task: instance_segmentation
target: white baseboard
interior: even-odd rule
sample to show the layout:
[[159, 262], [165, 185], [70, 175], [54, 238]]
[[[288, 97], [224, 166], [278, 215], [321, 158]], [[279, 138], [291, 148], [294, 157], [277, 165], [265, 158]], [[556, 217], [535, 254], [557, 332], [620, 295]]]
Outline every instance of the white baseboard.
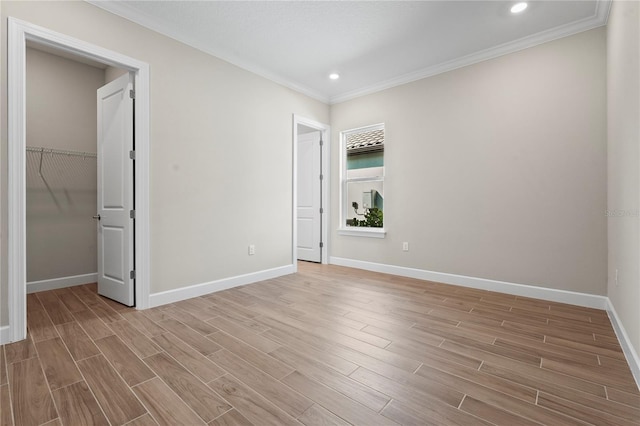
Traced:
[[518, 296], [541, 299], [555, 302], [606, 310], [608, 297], [576, 292], [546, 288], [534, 286], [466, 276], [418, 269], [335, 257], [331, 257], [329, 263], [338, 265], [401, 276], [467, 287], [504, 293]]
[[9, 335], [9, 331], [10, 327], [8, 325], [6, 326], [1, 326], [0, 329], [0, 345], [6, 344], [10, 342]]
[[27, 287], [27, 293], [32, 293], [56, 289], [80, 285], [98, 282], [97, 281], [98, 273], [91, 273], [89, 274], [85, 274], [38, 281], [27, 282], [26, 289]]
[[[75, 275], [68, 277], [55, 278], [48, 280], [32, 281], [27, 283], [27, 294], [32, 293], [36, 293], [40, 291], [54, 290], [60, 288], [71, 287], [78, 285], [93, 283], [98, 281], [98, 272], [91, 274]], [[0, 346], [10, 342], [9, 335], [9, 325], [0, 327]]]
[[155, 307], [219, 291], [235, 287], [253, 283], [295, 273], [295, 265], [284, 266], [252, 273], [218, 280], [189, 286], [182, 288], [151, 294], [149, 298], [149, 307]]
[[486, 290], [568, 304], [606, 310], [608, 314], [636, 382], [640, 389], [640, 358], [632, 345], [626, 332], [611, 302], [608, 297], [588, 294], [499, 281], [411, 268], [376, 263], [336, 257], [330, 257], [329, 263], [332, 264], [401, 276], [473, 288]]
[[617, 337], [620, 343], [626, 358], [639, 389], [640, 389], [640, 358], [630, 341], [629, 337], [624, 328], [611, 301], [607, 297], [607, 312]]

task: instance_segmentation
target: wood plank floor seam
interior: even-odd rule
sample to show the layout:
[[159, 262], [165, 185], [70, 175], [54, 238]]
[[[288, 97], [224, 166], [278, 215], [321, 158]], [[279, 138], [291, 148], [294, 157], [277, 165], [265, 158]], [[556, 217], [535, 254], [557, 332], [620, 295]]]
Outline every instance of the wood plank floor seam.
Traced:
[[[256, 412], [268, 415], [268, 418], [262, 418], [260, 419], [271, 424], [286, 423], [294, 424], [295, 419], [270, 401], [249, 387], [239, 380], [233, 374], [229, 374], [223, 377], [211, 382], [209, 386], [213, 391], [220, 390], [217, 393], [228, 400], [231, 406], [238, 410], [251, 420], [259, 416]], [[276, 419], [276, 423], [271, 423]], [[235, 405], [233, 400], [236, 399]]]
[[380, 413], [386, 408], [387, 408], [387, 407], [393, 400], [393, 398], [390, 398], [388, 402], [377, 412]]
[[146, 416], [150, 416], [153, 417], [150, 413], [146, 413], [124, 424], [123, 426], [131, 425], [132, 424], [138, 420]]
[[231, 408], [225, 412], [221, 414], [209, 422], [209, 424], [213, 423], [214, 422], [227, 414], [232, 411], [236, 409], [232, 407], [233, 408]]
[[[8, 426], [13, 425], [14, 413], [13, 405], [11, 396], [10, 387], [8, 383], [1, 386], [0, 387], [2, 390], [2, 395], [6, 397], [9, 401], [4, 401], [4, 398], [0, 399], [2, 405], [3, 405], [3, 410], [9, 410], [9, 415], [3, 414], [1, 421]], [[8, 402], [8, 407], [4, 405], [4, 404]]]
[[468, 395], [464, 394], [460, 402], [457, 407], [459, 409], [461, 409], [463, 402], [464, 404], [465, 399], [467, 396]]
[[[45, 382], [46, 380], [48, 391], [49, 389], [49, 394], [51, 398], [52, 404], [56, 413], [58, 414], [58, 419], [59, 417], [59, 410], [56, 403], [55, 399], [52, 394], [51, 389], [51, 385], [44, 370], [45, 370], [41, 363], [41, 369], [44, 376]], [[37, 346], [35, 349], [37, 354], [38, 351]], [[67, 385], [70, 386], [71, 384]]]
[[[0, 347], [0, 404], [2, 425], [126, 424], [133, 426], [172, 424], [246, 425], [317, 424], [337, 425], [422, 424], [623, 425], [640, 424], [640, 394], [606, 311], [341, 267], [299, 262], [298, 273], [141, 311], [125, 307], [98, 295], [95, 283], [31, 294], [27, 297], [28, 340]], [[105, 398], [105, 387], [124, 391], [119, 408]]]
[[[78, 365], [78, 361], [84, 361], [84, 360], [102, 355], [102, 351], [98, 348], [99, 353], [95, 355], [87, 357], [81, 360], [74, 360], [76, 366], [79, 370], [84, 382], [87, 383], [85, 378], [81, 370]], [[88, 387], [89, 391], [93, 397], [105, 418], [106, 420], [107, 416], [103, 407], [98, 401], [94, 392], [89, 385]], [[107, 363], [111, 364], [112, 369], [114, 367], [109, 359], [105, 358]], [[113, 370], [119, 375], [118, 371], [115, 369]], [[66, 344], [63, 338], [63, 343], [66, 347]], [[71, 352], [67, 346], [67, 350], [71, 353]]]
[[132, 389], [136, 387], [144, 384], [148, 382], [157, 378], [159, 378], [156, 376], [151, 378], [150, 378], [144, 381], [131, 386], [130, 386]]

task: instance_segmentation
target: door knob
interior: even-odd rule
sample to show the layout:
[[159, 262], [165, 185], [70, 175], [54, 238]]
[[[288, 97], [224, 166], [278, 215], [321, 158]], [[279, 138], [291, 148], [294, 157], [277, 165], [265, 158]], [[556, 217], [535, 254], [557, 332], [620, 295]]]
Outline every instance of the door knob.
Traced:
[[94, 215], [93, 218], [94, 219], [100, 220], [101, 218], [102, 217], [98, 214], [99, 215]]

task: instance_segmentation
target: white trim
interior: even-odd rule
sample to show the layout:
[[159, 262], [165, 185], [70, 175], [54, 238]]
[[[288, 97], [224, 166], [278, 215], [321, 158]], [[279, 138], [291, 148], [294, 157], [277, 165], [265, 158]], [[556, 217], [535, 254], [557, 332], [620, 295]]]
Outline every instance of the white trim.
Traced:
[[150, 223], [150, 159], [151, 153], [150, 145], [151, 141], [150, 136], [150, 72], [148, 63], [136, 61], [138, 70], [134, 75], [135, 101], [135, 147], [136, 151], [135, 176], [135, 207], [136, 211], [135, 238], [136, 284], [135, 288], [136, 308], [140, 310], [150, 308], [149, 299], [151, 291], [151, 245], [150, 240], [151, 236]]
[[321, 184], [322, 190], [322, 206], [324, 212], [321, 219], [322, 223], [322, 232], [321, 237], [323, 244], [321, 251], [321, 263], [325, 264], [329, 264], [329, 245], [330, 205], [330, 166], [331, 126], [294, 114], [293, 117], [293, 140], [292, 145], [293, 159], [292, 186], [293, 190], [292, 205], [292, 263], [297, 273], [297, 189], [298, 167], [297, 163], [298, 137], [297, 129], [299, 124], [312, 128], [321, 132], [323, 141], [322, 160], [322, 169], [323, 179]]
[[386, 232], [384, 228], [364, 228], [353, 227], [353, 229], [349, 228], [340, 228], [336, 231], [339, 235], [350, 236], [362, 237], [377, 238], [385, 238]]
[[570, 291], [546, 288], [487, 279], [424, 270], [337, 257], [330, 257], [330, 263], [332, 264], [400, 276], [438, 282], [472, 288], [499, 292], [519, 296], [539, 299], [598, 309], [606, 310], [636, 382], [640, 390], [640, 358], [622, 324], [613, 305], [608, 297]]
[[344, 93], [340, 95], [330, 97], [328, 104], [332, 105], [401, 85], [454, 70], [516, 52], [548, 42], [606, 25], [612, 0], [598, 0], [596, 4], [596, 11], [592, 16], [558, 27], [544, 31], [480, 51], [476, 52], [397, 77], [363, 88]]
[[534, 286], [466, 276], [384, 264], [375, 263], [338, 257], [331, 257], [329, 262], [333, 264], [400, 276], [438, 282], [472, 288], [498, 292], [519, 296], [539, 299], [605, 310], [607, 306], [608, 297], [583, 293]]
[[26, 336], [26, 252], [25, 243], [26, 239], [25, 150], [26, 121], [25, 101], [26, 35], [26, 29], [12, 18], [8, 18], [8, 140], [8, 233], [7, 237], [8, 247], [7, 259], [8, 265], [8, 285], [9, 341], [23, 340]]
[[136, 103], [135, 132], [137, 157], [136, 162], [136, 267], [137, 271], [136, 288], [136, 307], [143, 310], [149, 306], [150, 271], [149, 189], [149, 91], [149, 64], [63, 34], [10, 17], [8, 21], [8, 160], [8, 254], [9, 310], [10, 342], [26, 338], [26, 290], [25, 211], [25, 148], [26, 144], [25, 113], [25, 53], [27, 40], [32, 41], [92, 60], [128, 70], [135, 74]]
[[330, 99], [327, 95], [288, 79], [260, 66], [245, 61], [242, 57], [235, 55], [230, 55], [226, 52], [213, 48], [201, 40], [188, 36], [178, 29], [174, 27], [170, 29], [171, 24], [167, 22], [160, 22], [156, 17], [152, 17], [133, 8], [123, 1], [85, 0], [89, 3], [104, 10], [175, 40], [210, 55], [223, 60], [245, 70], [324, 103], [328, 103]]
[[151, 294], [149, 299], [150, 307], [154, 307], [176, 302], [216, 292], [235, 287], [254, 283], [295, 273], [294, 265], [288, 265], [247, 274], [189, 286], [157, 293]]
[[[339, 194], [340, 206], [339, 225], [337, 231], [338, 235], [380, 238], [385, 238], [387, 232], [382, 228], [369, 228], [355, 229], [346, 228], [347, 212], [350, 206], [347, 206], [348, 200], [347, 186], [350, 181], [359, 181], [363, 179], [347, 179], [347, 164], [346, 139], [350, 134], [359, 133], [377, 130], [385, 130], [385, 140], [386, 138], [386, 127], [385, 123], [374, 124], [346, 130], [340, 132], [340, 161], [339, 165], [340, 169], [340, 177]], [[384, 173], [384, 166], [382, 170], [383, 175], [367, 180], [374, 180], [384, 182], [385, 178]]]
[[592, 16], [555, 28], [541, 32], [442, 63], [376, 84], [335, 96], [329, 96], [278, 75], [262, 67], [247, 62], [240, 57], [230, 55], [217, 49], [212, 48], [201, 41], [188, 36], [174, 26], [170, 26], [133, 8], [125, 2], [115, 1], [87, 0], [91, 4], [197, 49], [233, 64], [246, 70], [325, 103], [335, 104], [442, 73], [515, 52], [544, 43], [606, 25], [611, 4], [611, 0], [597, 0], [596, 9]]
[[27, 282], [27, 294], [44, 291], [69, 287], [97, 282], [98, 273], [89, 273], [80, 275], [70, 276], [51, 279]]
[[606, 309], [617, 337], [620, 343], [628, 363], [639, 389], [640, 389], [640, 358], [637, 351], [635, 350], [611, 301], [608, 297], [607, 300], [607, 305]]
[[8, 326], [1, 326], [0, 329], [0, 345], [6, 344], [11, 342], [10, 337], [10, 327]]

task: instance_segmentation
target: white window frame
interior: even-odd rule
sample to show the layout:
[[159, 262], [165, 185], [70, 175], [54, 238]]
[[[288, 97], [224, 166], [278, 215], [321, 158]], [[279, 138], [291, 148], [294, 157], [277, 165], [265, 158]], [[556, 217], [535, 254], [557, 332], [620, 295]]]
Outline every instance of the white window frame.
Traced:
[[347, 206], [348, 202], [347, 198], [348, 194], [347, 185], [351, 182], [378, 180], [384, 183], [386, 168], [383, 167], [383, 175], [372, 178], [359, 178], [347, 179], [347, 158], [346, 145], [347, 137], [352, 134], [385, 129], [385, 123], [378, 123], [380, 124], [371, 125], [347, 130], [340, 132], [340, 147], [341, 151], [340, 158], [340, 200], [341, 204], [340, 215], [340, 224], [337, 231], [339, 235], [367, 237], [374, 238], [385, 238], [386, 234], [386, 220], [384, 220], [382, 228], [362, 227], [350, 227], [346, 226], [347, 213], [350, 206]]

